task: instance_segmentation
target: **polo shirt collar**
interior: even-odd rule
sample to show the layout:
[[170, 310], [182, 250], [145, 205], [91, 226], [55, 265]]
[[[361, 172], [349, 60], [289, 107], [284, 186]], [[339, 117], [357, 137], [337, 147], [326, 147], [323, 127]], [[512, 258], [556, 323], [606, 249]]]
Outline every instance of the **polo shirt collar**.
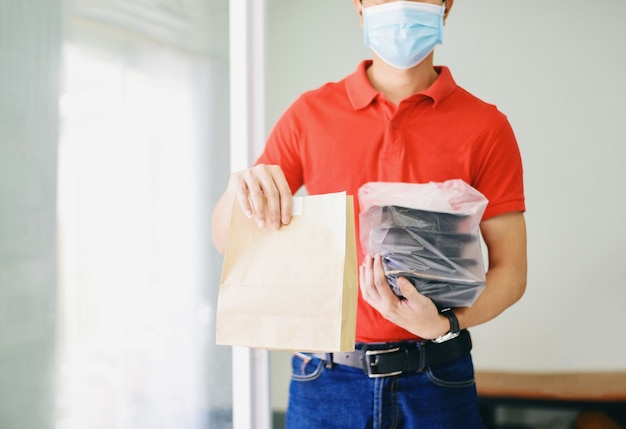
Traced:
[[[346, 88], [349, 99], [354, 109], [357, 110], [367, 107], [380, 94], [372, 86], [369, 81], [366, 70], [371, 64], [372, 60], [365, 60], [360, 63], [356, 70], [346, 78]], [[439, 75], [438, 77], [429, 88], [411, 97], [426, 96], [432, 99], [434, 107], [453, 92], [457, 86], [448, 67], [438, 65], [435, 69]]]
[[354, 109], [358, 110], [366, 107], [378, 96], [379, 92], [374, 89], [369, 81], [367, 74], [367, 68], [372, 64], [372, 60], [365, 60], [359, 64], [355, 72], [347, 76], [346, 81], [346, 88], [348, 97]]
[[435, 66], [435, 69], [439, 76], [438, 77], [429, 88], [428, 88], [417, 95], [423, 95], [429, 97], [433, 100], [433, 107], [435, 107], [443, 100], [455, 91], [457, 86], [448, 67], [442, 66]]

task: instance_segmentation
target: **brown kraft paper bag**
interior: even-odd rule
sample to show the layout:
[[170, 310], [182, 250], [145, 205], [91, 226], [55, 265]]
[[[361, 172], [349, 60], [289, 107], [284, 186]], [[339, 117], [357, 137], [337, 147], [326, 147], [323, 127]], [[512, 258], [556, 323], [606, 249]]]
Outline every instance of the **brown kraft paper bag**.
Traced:
[[358, 285], [353, 197], [342, 193], [294, 197], [294, 214], [290, 223], [276, 230], [269, 227], [259, 228], [253, 219], [246, 218], [235, 200], [224, 260], [217, 306], [216, 325], [216, 344], [268, 349], [334, 352], [354, 350]]

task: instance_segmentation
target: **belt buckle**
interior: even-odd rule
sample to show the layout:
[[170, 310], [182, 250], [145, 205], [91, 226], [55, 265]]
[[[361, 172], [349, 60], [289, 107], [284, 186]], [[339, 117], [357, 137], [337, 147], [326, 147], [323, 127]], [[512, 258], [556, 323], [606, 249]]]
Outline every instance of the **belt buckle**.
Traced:
[[364, 370], [367, 374], [369, 378], [378, 378], [397, 375], [402, 374], [403, 371], [396, 371], [385, 373], [373, 373], [372, 370], [378, 366], [378, 357], [384, 354], [393, 353], [400, 350], [399, 346], [394, 348], [381, 350], [366, 350], [365, 355], [363, 361]]

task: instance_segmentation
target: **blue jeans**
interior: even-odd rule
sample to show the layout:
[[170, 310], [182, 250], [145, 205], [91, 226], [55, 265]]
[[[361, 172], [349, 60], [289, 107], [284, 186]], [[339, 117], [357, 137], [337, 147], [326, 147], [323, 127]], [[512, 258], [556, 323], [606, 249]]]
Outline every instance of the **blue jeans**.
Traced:
[[446, 364], [428, 367], [421, 373], [380, 378], [369, 378], [361, 369], [340, 365], [327, 368], [322, 360], [298, 352], [292, 359], [292, 375], [289, 392], [289, 401], [286, 419], [286, 429], [436, 429], [484, 429], [479, 413], [472, 358], [469, 354]]

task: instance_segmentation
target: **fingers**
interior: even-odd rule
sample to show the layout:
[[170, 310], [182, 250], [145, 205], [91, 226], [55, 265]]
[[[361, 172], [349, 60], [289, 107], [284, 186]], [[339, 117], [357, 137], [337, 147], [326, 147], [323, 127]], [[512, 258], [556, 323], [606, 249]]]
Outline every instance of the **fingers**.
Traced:
[[374, 306], [374, 304], [378, 298], [379, 295], [373, 281], [373, 258], [369, 255], [365, 255], [363, 262], [359, 268], [359, 283], [362, 295], [365, 300], [369, 303]]
[[373, 257], [373, 270], [374, 284], [381, 295], [385, 297], [390, 298], [391, 296], [395, 297], [391, 289], [386, 276], [382, 261], [382, 256], [378, 254]]
[[249, 186], [243, 178], [243, 173], [233, 174], [230, 180], [231, 186], [234, 190], [237, 199], [242, 210], [246, 217], [250, 218], [254, 215], [254, 210], [251, 205], [249, 197]]
[[260, 164], [244, 171], [236, 173], [231, 176], [232, 186], [236, 193], [239, 204], [246, 216], [250, 218], [254, 217], [259, 227], [265, 227], [268, 222], [273, 228], [278, 229], [281, 224], [287, 224], [291, 221], [292, 207], [292, 196], [291, 191], [283, 173], [279, 166], [269, 166]]
[[435, 338], [441, 331], [441, 318], [436, 307], [431, 299], [419, 293], [411, 283], [404, 277], [398, 278], [397, 284], [404, 299], [400, 298], [394, 294], [386, 278], [381, 255], [373, 256], [366, 255], [360, 268], [360, 286], [363, 299], [385, 318], [393, 323], [422, 338]]
[[394, 303], [399, 299], [393, 293], [387, 280], [382, 262], [382, 257], [379, 255], [372, 256], [366, 255], [360, 268], [360, 285], [363, 298], [372, 306], [382, 312], [383, 308]]

